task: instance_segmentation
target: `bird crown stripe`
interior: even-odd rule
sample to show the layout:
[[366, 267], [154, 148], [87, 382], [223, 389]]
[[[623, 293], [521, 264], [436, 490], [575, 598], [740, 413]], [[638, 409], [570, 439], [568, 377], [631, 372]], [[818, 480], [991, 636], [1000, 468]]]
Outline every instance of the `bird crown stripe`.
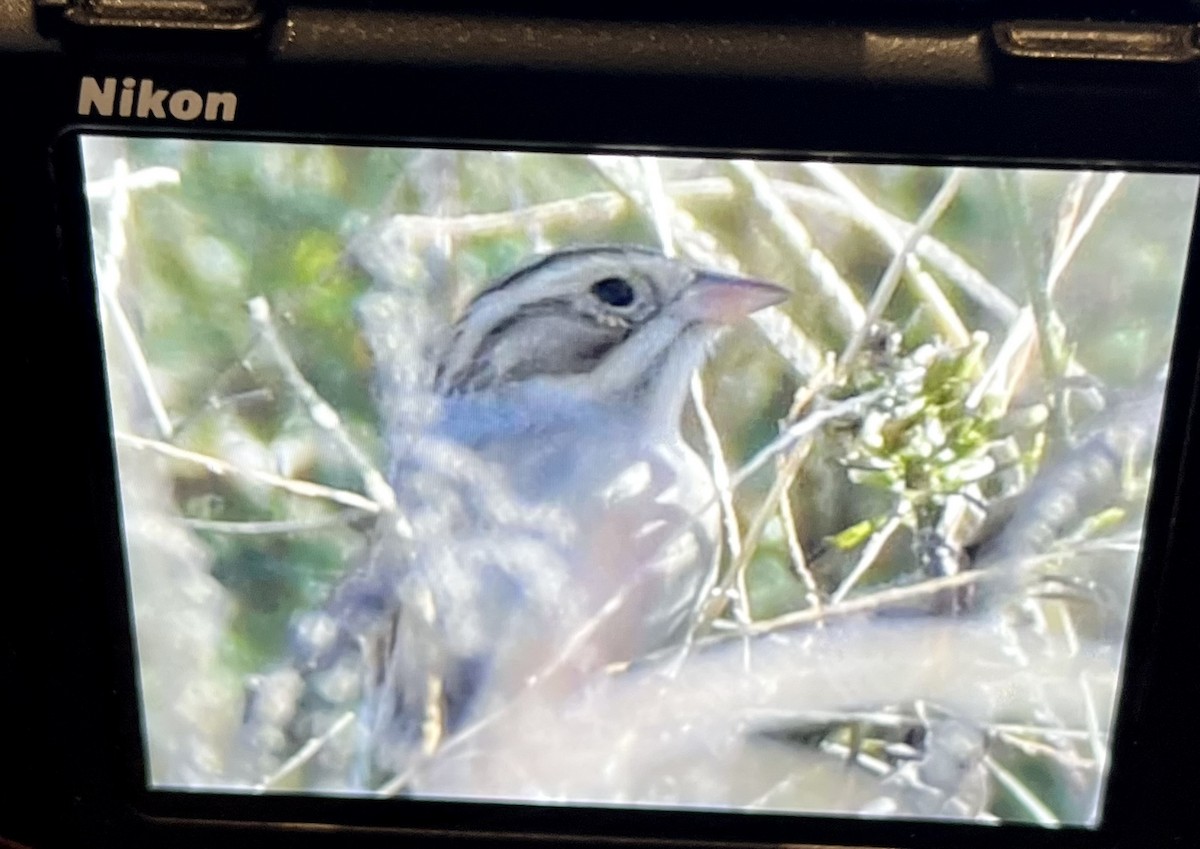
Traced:
[[577, 257], [587, 258], [599, 255], [610, 254], [618, 256], [631, 253], [649, 256], [661, 256], [659, 252], [647, 247], [634, 245], [598, 245], [594, 246], [579, 246], [564, 248], [538, 257], [519, 267], [479, 295], [481, 296], [501, 290], [518, 283], [522, 279], [537, 272], [541, 268], [568, 258]]

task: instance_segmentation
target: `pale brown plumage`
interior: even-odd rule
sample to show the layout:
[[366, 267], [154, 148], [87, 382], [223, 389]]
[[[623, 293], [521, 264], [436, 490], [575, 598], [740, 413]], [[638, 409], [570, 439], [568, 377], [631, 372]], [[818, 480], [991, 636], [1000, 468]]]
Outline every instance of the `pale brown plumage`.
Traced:
[[321, 730], [352, 698], [360, 733], [356, 781], [371, 785], [409, 769], [418, 751], [434, 755], [440, 742], [522, 698], [563, 699], [606, 665], [638, 657], [681, 639], [712, 564], [717, 518], [713, 485], [707, 467], [682, 436], [680, 420], [691, 378], [720, 328], [785, 298], [785, 291], [773, 285], [702, 272], [650, 250], [617, 245], [560, 251], [528, 263], [471, 300], [438, 351], [433, 397], [438, 413], [428, 431], [402, 439], [389, 476], [399, 500], [397, 521], [386, 520], [373, 556], [340, 587], [325, 610], [302, 621], [303, 677], [315, 682], [358, 680], [330, 695], [304, 696], [324, 721], [294, 727], [289, 736], [298, 743]]

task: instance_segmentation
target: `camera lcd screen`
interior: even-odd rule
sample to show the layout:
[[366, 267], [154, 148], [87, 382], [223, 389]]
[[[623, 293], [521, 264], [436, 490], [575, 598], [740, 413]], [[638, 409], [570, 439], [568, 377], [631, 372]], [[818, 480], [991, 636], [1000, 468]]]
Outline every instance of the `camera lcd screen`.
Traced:
[[1123, 657], [1198, 183], [1180, 174], [316, 145], [87, 135], [81, 141], [118, 481], [148, 786], [155, 789], [729, 811], [1094, 827], [1100, 822], [1115, 711], [1126, 679]]

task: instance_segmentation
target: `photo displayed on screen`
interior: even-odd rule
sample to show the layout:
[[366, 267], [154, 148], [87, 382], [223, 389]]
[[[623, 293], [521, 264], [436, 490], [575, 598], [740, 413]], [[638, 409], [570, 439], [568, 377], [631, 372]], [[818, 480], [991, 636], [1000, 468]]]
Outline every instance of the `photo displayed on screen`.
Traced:
[[1130, 607], [1197, 189], [1195, 176], [1097, 171], [993, 169], [89, 137], [81, 140], [111, 412], [150, 788], [179, 790], [472, 800], [1096, 827], [1102, 806]]

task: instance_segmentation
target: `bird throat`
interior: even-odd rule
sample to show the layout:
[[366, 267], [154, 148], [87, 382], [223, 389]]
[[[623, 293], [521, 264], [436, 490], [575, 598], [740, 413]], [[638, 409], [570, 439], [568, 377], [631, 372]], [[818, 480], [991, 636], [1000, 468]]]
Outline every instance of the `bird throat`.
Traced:
[[[643, 418], [644, 424], [653, 430], [675, 432], [678, 428], [684, 404], [689, 394], [691, 378], [704, 362], [717, 333], [711, 327], [697, 323], [688, 325], [681, 329], [671, 343], [663, 347], [638, 371], [635, 379], [615, 386], [612, 393], [615, 400], [628, 406]], [[623, 363], [612, 363], [611, 367], [622, 367]], [[602, 368], [610, 366], [607, 362]]]

